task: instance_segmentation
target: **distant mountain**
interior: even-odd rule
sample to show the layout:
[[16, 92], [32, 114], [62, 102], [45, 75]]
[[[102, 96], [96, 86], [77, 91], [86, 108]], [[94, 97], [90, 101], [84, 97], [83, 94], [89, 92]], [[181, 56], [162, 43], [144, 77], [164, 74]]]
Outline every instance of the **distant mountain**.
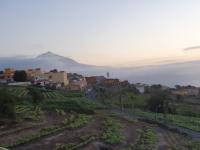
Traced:
[[67, 69], [73, 67], [81, 67], [85, 66], [87, 67], [90, 65], [84, 65], [77, 62], [73, 60], [72, 59], [57, 55], [51, 52], [47, 52], [47, 53], [42, 54], [34, 58], [22, 58], [18, 57], [6, 58], [0, 58], [0, 67], [1, 69], [7, 67], [11, 67], [19, 69], [25, 69], [35, 67], [40, 67], [43, 69], [47, 70], [56, 68], [59, 69]]
[[85, 75], [93, 75], [102, 74], [99, 72], [103, 72], [105, 71], [107, 67], [96, 66], [92, 65], [82, 64], [72, 59], [66, 57], [60, 56], [51, 52], [47, 52], [47, 53], [42, 54], [34, 58], [22, 58], [18, 57], [4, 58], [0, 58], [0, 68], [1, 70], [7, 67], [9, 67], [17, 69], [39, 68], [41, 68], [44, 70], [48, 71], [53, 69], [64, 70], [68, 72], [74, 72], [81, 73]]
[[[64, 63], [65, 65], [74, 66], [80, 66], [84, 65], [77, 62], [72, 59], [66, 57], [60, 56], [51, 52], [47, 52], [47, 53], [42, 54], [36, 57], [35, 60], [40, 61], [45, 61], [43, 60], [47, 61], [51, 61], [55, 62]], [[87, 66], [89, 66], [88, 64]]]
[[79, 63], [72, 59], [66, 57], [60, 56], [51, 52], [47, 52], [47, 53], [42, 54], [33, 59], [35, 62], [39, 62], [43, 65], [41, 67], [44, 69], [49, 70], [55, 68], [60, 70], [73, 71], [85, 68], [85, 67], [88, 68], [93, 67], [92, 65], [88, 65]]
[[5, 69], [3, 68], [9, 67], [17, 69], [40, 68], [44, 70], [48, 71], [52, 69], [64, 70], [68, 72], [74, 72], [79, 73], [85, 75], [106, 75], [106, 72], [110, 72], [111, 78], [118, 78], [122, 79], [127, 80], [134, 83], [139, 82], [151, 84], [162, 84], [170, 86], [173, 86], [177, 84], [186, 85], [190, 84], [193, 85], [200, 86], [200, 61], [194, 61], [178, 63], [166, 64], [151, 66], [138, 67], [120, 68], [115, 68], [107, 67], [82, 64], [72, 59], [66, 57], [60, 56], [51, 52], [47, 52], [38, 56], [34, 58], [15, 57], [7, 58], [0, 58], [0, 70]]

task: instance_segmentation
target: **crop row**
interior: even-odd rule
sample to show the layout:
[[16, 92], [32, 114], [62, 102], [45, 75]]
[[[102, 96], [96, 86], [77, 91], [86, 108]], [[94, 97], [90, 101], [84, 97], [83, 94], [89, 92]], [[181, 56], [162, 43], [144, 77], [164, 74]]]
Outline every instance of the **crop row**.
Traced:
[[[16, 96], [19, 97], [26, 97], [28, 94], [28, 90], [26, 88], [22, 87], [14, 87], [10, 88], [11, 93]], [[43, 92], [42, 93], [44, 97], [44, 98], [48, 99], [63, 98], [65, 97], [60, 93], [55, 91], [49, 91], [45, 92], [47, 91]]]
[[14, 88], [11, 88], [11, 90], [12, 94], [16, 96], [21, 97], [27, 96], [28, 92], [27, 89], [18, 87]]
[[110, 117], [109, 117], [107, 118], [106, 118], [103, 124], [104, 131], [103, 132], [102, 138], [106, 143], [111, 144], [116, 144], [120, 143], [124, 140], [124, 136], [120, 133], [120, 131], [122, 128], [122, 124], [115, 119], [114, 119]]
[[200, 118], [196, 117], [191, 117], [179, 115], [165, 114], [159, 113], [147, 112], [141, 111], [137, 110], [139, 111], [135, 111], [136, 114], [146, 118], [160, 122], [172, 123], [172, 124], [182, 127], [190, 129], [196, 131], [200, 131]]
[[64, 98], [64, 96], [57, 92], [43, 92], [44, 99], [45, 98], [49, 99], [48, 98], [50, 99], [55, 98]]
[[3, 147], [10, 148], [15, 147], [19, 145], [22, 145], [26, 143], [30, 142], [39, 138], [53, 134], [57, 132], [59, 132], [65, 129], [73, 129], [78, 128], [82, 126], [87, 124], [91, 118], [91, 116], [84, 115], [80, 115], [81, 114], [77, 115], [72, 115], [61, 124], [59, 125], [53, 125], [42, 129], [37, 133], [32, 134], [28, 135], [25, 136], [21, 138], [14, 143], [10, 145], [2, 145]]
[[97, 139], [97, 137], [93, 135], [89, 135], [83, 138], [81, 136], [80, 140], [81, 138], [81, 142], [77, 143], [79, 144], [75, 143], [61, 144], [57, 144], [55, 150], [74, 150], [79, 149], [91, 142]]
[[129, 147], [130, 150], [150, 150], [154, 149], [155, 146], [157, 142], [157, 137], [155, 132], [152, 128], [146, 127], [142, 128], [144, 129], [138, 130], [139, 134], [139, 135], [138, 139], [137, 139], [135, 144]]

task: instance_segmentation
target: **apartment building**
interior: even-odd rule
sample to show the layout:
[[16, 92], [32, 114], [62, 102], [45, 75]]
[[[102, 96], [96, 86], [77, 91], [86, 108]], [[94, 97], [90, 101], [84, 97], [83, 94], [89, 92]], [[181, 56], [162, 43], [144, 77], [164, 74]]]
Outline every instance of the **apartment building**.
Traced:
[[64, 86], [67, 86], [69, 83], [68, 77], [66, 72], [64, 71], [59, 71], [59, 72], [56, 70], [52, 70], [52, 71], [45, 73], [43, 73], [39, 76], [42, 78], [46, 79], [51, 83], [56, 84], [60, 84]]
[[30, 69], [26, 70], [28, 80], [29, 79], [30, 80], [34, 78], [36, 78], [40, 76], [41, 76], [42, 72], [43, 73], [40, 68], [36, 68], [34, 69]]

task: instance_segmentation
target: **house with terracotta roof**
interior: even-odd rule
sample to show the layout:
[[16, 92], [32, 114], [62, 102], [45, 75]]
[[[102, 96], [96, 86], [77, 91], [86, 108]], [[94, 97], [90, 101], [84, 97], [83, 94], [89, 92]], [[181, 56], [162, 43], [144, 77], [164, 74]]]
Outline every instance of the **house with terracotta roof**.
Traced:
[[91, 87], [97, 84], [101, 84], [106, 78], [103, 76], [92, 76], [90, 77], [86, 77], [87, 85], [89, 87]]
[[105, 79], [102, 84], [107, 87], [118, 86], [120, 85], [120, 80], [118, 79]]

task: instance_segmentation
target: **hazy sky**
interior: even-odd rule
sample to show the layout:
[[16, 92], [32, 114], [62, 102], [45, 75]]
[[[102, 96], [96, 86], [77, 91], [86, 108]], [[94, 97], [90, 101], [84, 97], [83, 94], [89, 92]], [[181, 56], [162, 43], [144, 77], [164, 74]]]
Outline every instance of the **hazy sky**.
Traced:
[[37, 55], [47, 51], [51, 51], [55, 53], [75, 59], [80, 62], [99, 65], [111, 65], [122, 64], [126, 65], [141, 62], [149, 63], [153, 61], [157, 62], [161, 59], [165, 61], [172, 61], [180, 59], [193, 59], [200, 58], [200, 0], [0, 0], [0, 48], [1, 56], [30, 55]]

